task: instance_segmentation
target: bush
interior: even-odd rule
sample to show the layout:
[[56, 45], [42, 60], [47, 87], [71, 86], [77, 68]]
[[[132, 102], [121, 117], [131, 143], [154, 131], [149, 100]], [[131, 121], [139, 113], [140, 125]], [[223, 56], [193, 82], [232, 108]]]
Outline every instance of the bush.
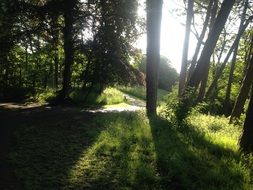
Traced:
[[197, 104], [194, 109], [198, 112], [206, 114], [209, 114], [220, 115], [224, 114], [224, 111], [223, 106], [221, 102], [217, 100], [212, 100], [214, 101], [207, 100], [209, 101], [205, 101]]
[[27, 100], [30, 101], [40, 103], [44, 103], [49, 102], [55, 98], [56, 96], [56, 91], [52, 89], [46, 89], [48, 90], [44, 90], [40, 92], [38, 92], [33, 96], [32, 96]]
[[190, 113], [192, 108], [195, 97], [195, 94], [193, 90], [189, 90], [180, 98], [179, 99], [178, 95], [176, 87], [167, 97], [167, 102], [166, 107], [163, 113], [162, 113], [167, 119], [173, 123], [178, 125], [179, 126], [183, 125], [186, 119]]

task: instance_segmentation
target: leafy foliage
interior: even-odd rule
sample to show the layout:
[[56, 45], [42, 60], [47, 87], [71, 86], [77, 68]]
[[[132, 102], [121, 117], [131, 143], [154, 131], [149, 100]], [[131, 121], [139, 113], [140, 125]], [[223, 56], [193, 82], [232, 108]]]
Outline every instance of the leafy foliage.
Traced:
[[[159, 67], [159, 71], [158, 88], [165, 90], [170, 91], [177, 81], [179, 76], [177, 72], [170, 64], [170, 62], [166, 57], [162, 56], [161, 55], [161, 59]], [[143, 57], [139, 63], [135, 63], [139, 69], [139, 70], [145, 74], [146, 74], [146, 56], [143, 56]]]
[[167, 97], [166, 108], [162, 111], [162, 115], [170, 121], [175, 125], [180, 126], [184, 126], [184, 122], [186, 122], [186, 120], [190, 113], [194, 104], [196, 97], [194, 90], [190, 89], [185, 91], [185, 93], [179, 98], [177, 93], [177, 89], [175, 87], [174, 90], [170, 93], [169, 93]]

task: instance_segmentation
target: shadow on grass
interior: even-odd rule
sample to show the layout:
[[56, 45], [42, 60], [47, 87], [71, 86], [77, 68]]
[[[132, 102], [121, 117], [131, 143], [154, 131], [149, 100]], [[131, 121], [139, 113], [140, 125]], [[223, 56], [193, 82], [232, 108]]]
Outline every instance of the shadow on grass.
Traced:
[[[79, 109], [59, 107], [52, 108], [44, 106], [24, 109], [10, 106], [11, 107], [2, 107], [0, 114], [1, 124], [1, 137], [1, 155], [4, 155], [4, 165], [11, 165], [13, 170], [15, 170], [18, 181], [20, 188], [13, 188], [16, 189], [55, 189], [62, 187], [61, 184], [65, 183], [68, 169], [78, 158], [81, 152], [93, 142], [98, 134], [101, 128], [92, 125], [84, 127], [81, 123], [86, 123], [93, 118], [93, 114], [81, 112]], [[10, 187], [10, 183], [14, 183], [11, 180], [2, 186], [5, 187]], [[2, 171], [3, 176], [10, 171]], [[8, 157], [6, 156], [11, 151]]]
[[181, 190], [206, 189], [239, 189], [248, 189], [244, 183], [244, 167], [241, 163], [240, 159], [240, 155], [231, 150], [212, 143], [206, 139], [204, 135], [191, 126], [184, 126], [183, 128], [169, 127], [163, 119], [155, 116], [149, 116], [150, 125], [157, 155], [157, 165], [160, 176], [161, 189]]
[[240, 163], [240, 156], [230, 150], [211, 143], [199, 132], [190, 127], [179, 129], [175, 127], [170, 127], [167, 122], [157, 117], [148, 117], [143, 113], [100, 113], [92, 114], [84, 112], [62, 112], [62, 110], [52, 110], [46, 115], [38, 112], [37, 120], [25, 126], [17, 132], [17, 146], [10, 155], [11, 162], [16, 168], [17, 175], [23, 184], [25, 189], [170, 189], [174, 190], [179, 189], [245, 189], [243, 167]]

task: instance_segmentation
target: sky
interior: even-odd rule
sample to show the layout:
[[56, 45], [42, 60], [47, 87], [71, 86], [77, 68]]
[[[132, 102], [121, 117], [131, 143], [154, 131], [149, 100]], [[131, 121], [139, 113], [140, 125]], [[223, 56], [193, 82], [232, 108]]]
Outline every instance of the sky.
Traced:
[[[164, 1], [163, 8], [162, 22], [161, 29], [161, 46], [160, 53], [171, 61], [171, 65], [179, 72], [180, 72], [181, 65], [181, 61], [183, 46], [185, 27], [180, 23], [185, 23], [186, 19], [186, 16], [184, 16], [178, 17], [176, 13], [175, 14], [175, 9], [179, 9], [183, 8], [183, 1], [173, 0], [167, 0], [169, 1]], [[137, 42], [137, 47], [141, 49], [142, 49], [143, 53], [147, 52], [146, 51], [146, 35], [142, 35]], [[191, 35], [190, 39], [189, 56], [190, 58], [193, 54], [195, 49], [196, 40], [195, 37]], [[144, 15], [146, 14], [144, 8], [139, 7], [139, 15], [143, 16]]]

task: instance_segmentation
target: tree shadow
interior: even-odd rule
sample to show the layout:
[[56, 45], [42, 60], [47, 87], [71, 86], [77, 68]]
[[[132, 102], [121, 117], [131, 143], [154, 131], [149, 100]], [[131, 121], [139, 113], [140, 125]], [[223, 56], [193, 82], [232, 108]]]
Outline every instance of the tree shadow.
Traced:
[[[18, 178], [22, 185], [22, 189], [146, 189], [240, 189], [244, 189], [243, 178], [240, 168], [235, 168], [240, 161], [240, 156], [232, 151], [211, 143], [202, 134], [190, 127], [183, 129], [172, 127], [163, 119], [151, 116], [147, 118], [136, 113], [125, 112], [121, 113], [90, 113], [77, 110], [71, 110], [60, 108], [53, 108], [49, 110], [40, 108], [41, 110], [36, 109], [25, 112], [19, 116], [22, 120], [16, 121], [16, 145], [9, 156], [9, 161], [15, 168]], [[11, 120], [11, 116], [5, 120]]]
[[[0, 185], [1, 189], [54, 189], [60, 188], [62, 183], [67, 180], [63, 176], [67, 176], [67, 172], [73, 163], [78, 159], [81, 152], [89, 146], [96, 138], [102, 128], [95, 126], [88, 126], [89, 121], [95, 116], [91, 113], [81, 112], [80, 109], [60, 107], [56, 107], [38, 106], [39, 107], [25, 108], [1, 107], [0, 117], [1, 123], [1, 132], [0, 136], [1, 146], [1, 163], [0, 174], [5, 178], [1, 178]], [[81, 125], [85, 122], [85, 126]], [[13, 174], [15, 170], [16, 175]]]
[[157, 165], [161, 180], [160, 182], [162, 186], [161, 189], [181, 190], [186, 189], [245, 189], [244, 184], [244, 175], [242, 171], [243, 165], [240, 169], [235, 167], [240, 166], [240, 154], [208, 141], [203, 133], [190, 126], [186, 126], [183, 128], [172, 127], [164, 120], [156, 116], [149, 116], [150, 125], [157, 155]]
[[[142, 127], [143, 121], [138, 120], [138, 116], [136, 113], [128, 112], [123, 112], [119, 113], [105, 113], [101, 114], [105, 125], [110, 126], [101, 132], [95, 143], [90, 146], [84, 153], [80, 155], [79, 161], [72, 167], [69, 173], [71, 185], [71, 189], [149, 189], [156, 186], [156, 178], [155, 169], [152, 163], [154, 162], [154, 152], [152, 144], [152, 136], [150, 131], [142, 135]], [[79, 174], [75, 172], [80, 170]], [[104, 120], [105, 117], [107, 121]], [[112, 125], [107, 125], [109, 123]]]

